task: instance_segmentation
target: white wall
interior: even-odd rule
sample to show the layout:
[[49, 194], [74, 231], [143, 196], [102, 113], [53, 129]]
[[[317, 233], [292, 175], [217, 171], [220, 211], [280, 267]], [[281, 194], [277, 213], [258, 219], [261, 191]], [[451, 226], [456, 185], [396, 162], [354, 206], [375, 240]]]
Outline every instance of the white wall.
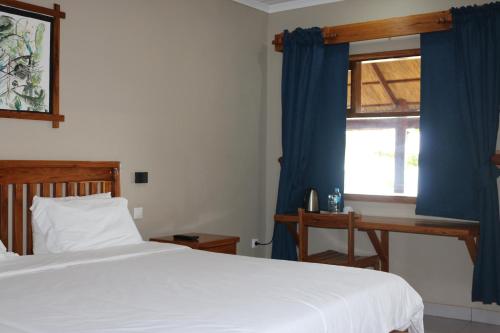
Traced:
[[[394, 233], [390, 235], [390, 268], [391, 272], [401, 275], [420, 293], [426, 302], [463, 306], [487, 308], [496, 311], [500, 311], [500, 307], [496, 306], [487, 307], [479, 304], [471, 304], [470, 299], [473, 267], [464, 243], [456, 239], [426, 236], [398, 234]], [[377, 1], [365, 0], [347, 0], [342, 2], [283, 12], [270, 15], [268, 29], [268, 41], [272, 40], [275, 33], [288, 29], [292, 30], [297, 27], [328, 26], [345, 24], [392, 17], [402, 16], [448, 9], [453, 6], [484, 3], [488, 1], [420, 0], [381, 0]], [[266, 233], [267, 239], [271, 238], [273, 227], [272, 217], [275, 209], [279, 169], [277, 159], [281, 154], [281, 115], [280, 88], [282, 55], [269, 46], [268, 51], [268, 82], [266, 136], [266, 168], [265, 209]], [[359, 202], [345, 202], [358, 212], [369, 215], [410, 217], [414, 215], [415, 206], [406, 204], [390, 204]], [[351, 53], [358, 53], [418, 47], [418, 38], [397, 38], [391, 41], [358, 43], [351, 46]], [[311, 247], [316, 250], [328, 248], [335, 242], [337, 248], [345, 248], [345, 239], [340, 232], [328, 232], [323, 230], [314, 232], [311, 237]], [[357, 241], [359, 253], [373, 253], [372, 249], [366, 235], [357, 233]]]
[[[265, 115], [266, 35], [267, 15], [229, 0], [146, 0], [60, 0], [61, 5], [68, 17], [62, 21], [61, 58], [61, 113], [67, 117], [60, 129], [52, 129], [50, 123], [20, 120], [0, 119], [0, 159], [118, 160], [122, 162], [123, 195], [130, 199], [130, 207], [143, 206], [145, 218], [137, 223], [143, 237], [189, 231], [203, 231], [241, 236], [240, 254], [253, 254], [249, 241], [263, 231], [259, 224], [263, 173], [262, 160]], [[146, 185], [132, 184], [133, 171], [150, 171], [150, 182]], [[31, 0], [35, 4], [53, 6], [53, 0]]]

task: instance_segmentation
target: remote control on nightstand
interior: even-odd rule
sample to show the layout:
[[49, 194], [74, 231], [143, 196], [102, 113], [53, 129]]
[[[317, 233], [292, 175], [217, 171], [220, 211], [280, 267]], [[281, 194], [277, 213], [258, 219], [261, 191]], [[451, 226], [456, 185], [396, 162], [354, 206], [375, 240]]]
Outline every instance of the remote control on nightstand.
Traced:
[[178, 234], [173, 236], [174, 240], [194, 241], [197, 241], [199, 238], [199, 236], [195, 235], [190, 235]]

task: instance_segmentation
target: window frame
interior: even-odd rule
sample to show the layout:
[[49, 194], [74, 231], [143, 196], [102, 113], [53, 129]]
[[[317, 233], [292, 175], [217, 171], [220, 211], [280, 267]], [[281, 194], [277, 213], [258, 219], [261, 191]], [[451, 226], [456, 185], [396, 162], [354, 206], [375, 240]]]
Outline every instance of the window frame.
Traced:
[[349, 70], [351, 70], [351, 96], [350, 108], [347, 109], [347, 118], [370, 117], [387, 117], [410, 116], [420, 116], [420, 111], [396, 112], [366, 112], [364, 113], [356, 111], [361, 109], [361, 90], [362, 86], [361, 75], [361, 62], [365, 61], [376, 60], [391, 58], [400, 58], [416, 56], [420, 56], [420, 49], [404, 49], [406, 50], [387, 51], [372, 53], [350, 55], [349, 60]]
[[[416, 56], [420, 56], [420, 49], [407, 49], [403, 50], [388, 51], [351, 55], [349, 58], [349, 68], [351, 71], [351, 107], [347, 109], [347, 118], [352, 119], [368, 117], [403, 117], [420, 116], [420, 111], [394, 112], [365, 112], [363, 113], [355, 111], [361, 109], [361, 90], [362, 86], [361, 73], [361, 67], [362, 61], [376, 60], [390, 58], [399, 58]], [[351, 201], [363, 201], [376, 202], [393, 203], [416, 204], [416, 196], [392, 195], [355, 194], [349, 193], [344, 193], [344, 199]], [[396, 152], [398, 146], [396, 142]], [[404, 153], [403, 155], [403, 164], [404, 162]]]

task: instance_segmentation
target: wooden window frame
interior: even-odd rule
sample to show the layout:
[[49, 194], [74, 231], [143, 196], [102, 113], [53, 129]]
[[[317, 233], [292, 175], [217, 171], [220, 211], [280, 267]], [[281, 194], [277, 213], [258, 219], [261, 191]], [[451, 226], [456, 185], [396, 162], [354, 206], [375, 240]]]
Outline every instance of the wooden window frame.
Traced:
[[412, 204], [416, 204], [416, 197], [410, 196], [385, 195], [380, 195], [360, 194], [356, 194], [344, 193], [344, 199], [350, 201], [376, 202], [385, 203], [391, 203]]
[[368, 117], [387, 117], [410, 116], [420, 116], [420, 111], [396, 112], [358, 112], [361, 108], [361, 98], [362, 80], [361, 63], [364, 61], [376, 60], [394, 58], [403, 58], [407, 57], [420, 56], [420, 49], [407, 49], [403, 50], [387, 51], [381, 52], [351, 55], [349, 58], [349, 68], [351, 71], [351, 99], [350, 108], [347, 109], [347, 118]]
[[[416, 56], [420, 56], [420, 49], [408, 49], [403, 50], [389, 51], [363, 54], [351, 55], [349, 58], [349, 68], [351, 71], [351, 108], [347, 109], [347, 118], [350, 119], [373, 117], [379, 118], [384, 117], [405, 117], [420, 116], [420, 111], [402, 112], [365, 112], [367, 113], [355, 112], [361, 109], [361, 90], [362, 86], [361, 75], [361, 65], [362, 61], [374, 60], [392, 58], [400, 58]], [[386, 122], [398, 122], [387, 128], [396, 128], [395, 187], [400, 183], [401, 177], [404, 181], [404, 173], [401, 172], [401, 166], [404, 165], [404, 150], [397, 148], [404, 146], [405, 134], [407, 128], [419, 128], [413, 123], [420, 120], [411, 117], [407, 122], [406, 126], [401, 126], [401, 120], [397, 119], [393, 120], [387, 120]], [[393, 203], [416, 204], [416, 196], [390, 195], [381, 195], [361, 194], [345, 193], [344, 198], [351, 201], [361, 201]], [[380, 129], [380, 122], [384, 122], [384, 120], [373, 120], [375, 126]], [[364, 123], [372, 121], [367, 119]]]

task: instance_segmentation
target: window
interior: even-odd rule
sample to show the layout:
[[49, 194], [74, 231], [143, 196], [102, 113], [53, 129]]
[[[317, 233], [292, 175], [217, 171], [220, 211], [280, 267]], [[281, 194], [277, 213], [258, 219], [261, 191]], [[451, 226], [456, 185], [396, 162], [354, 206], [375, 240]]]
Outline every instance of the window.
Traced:
[[347, 199], [354, 199], [355, 195], [413, 197], [417, 195], [418, 175], [419, 133], [420, 89], [420, 63], [419, 50], [406, 50], [402, 51], [381, 53], [351, 57], [348, 84], [348, 98], [345, 169], [345, 191]]

